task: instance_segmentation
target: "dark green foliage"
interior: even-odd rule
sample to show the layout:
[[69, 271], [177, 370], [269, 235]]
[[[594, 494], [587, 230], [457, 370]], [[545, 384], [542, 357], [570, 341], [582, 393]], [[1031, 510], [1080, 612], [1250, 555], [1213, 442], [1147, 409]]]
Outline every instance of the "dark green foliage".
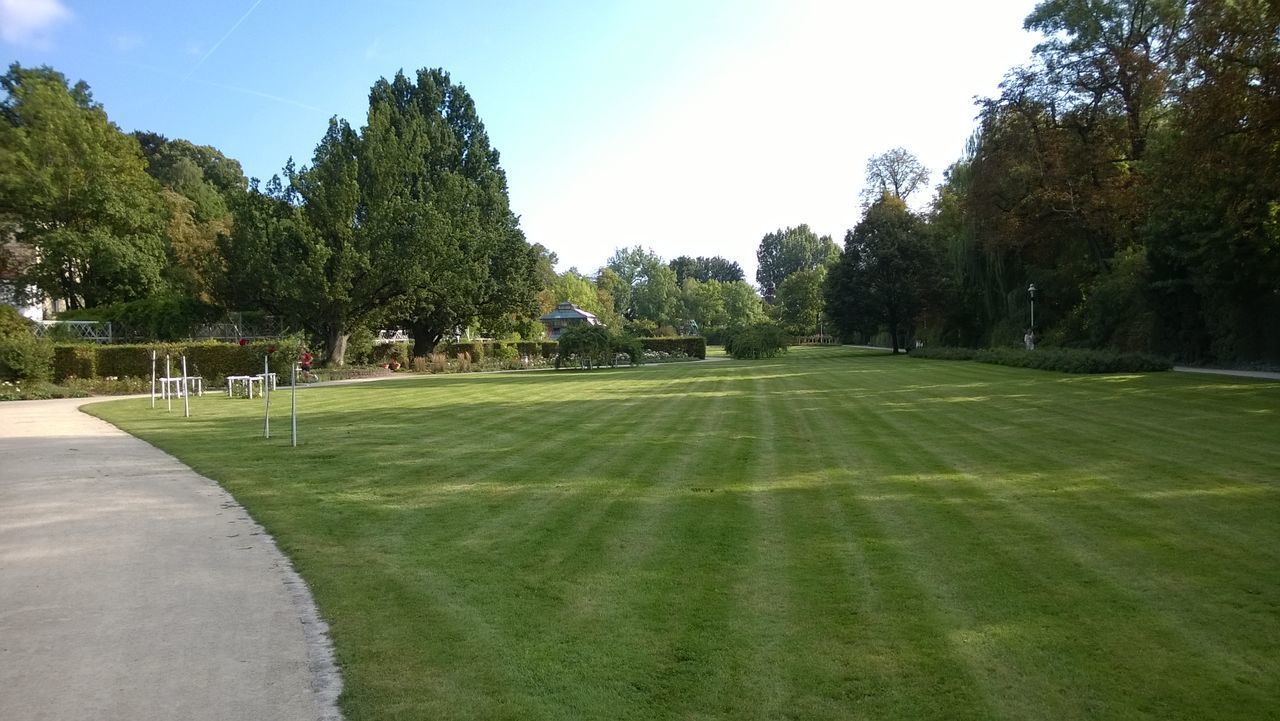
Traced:
[[458, 358], [461, 353], [467, 353], [473, 362], [479, 362], [485, 355], [484, 343], [477, 341], [460, 341], [451, 343], [445, 344], [445, 352], [447, 356], [452, 359]]
[[[59, 353], [63, 354], [58, 367], [58, 373], [85, 378], [127, 377], [138, 378], [150, 377], [151, 369], [151, 352], [157, 353], [156, 372], [159, 377], [165, 374], [165, 354], [170, 358], [170, 374], [181, 374], [181, 356], [186, 355], [189, 375], [202, 377], [210, 384], [221, 383], [227, 375], [255, 375], [263, 372], [263, 357], [268, 357], [271, 372], [277, 373], [281, 383], [286, 383], [293, 366], [301, 356], [303, 344], [297, 337], [249, 342], [244, 345], [213, 341], [184, 344], [153, 344], [59, 346]], [[79, 368], [80, 372], [73, 372], [71, 368]], [[70, 348], [75, 350], [73, 359]]]
[[[535, 358], [544, 356], [544, 352], [543, 343], [534, 341], [520, 341], [515, 344], [518, 354], [525, 357]], [[554, 352], [550, 354], [548, 355], [554, 355]]]
[[705, 359], [706, 355], [707, 338], [700, 336], [691, 337], [645, 337], [639, 339], [642, 344], [644, 350], [671, 353], [682, 353], [690, 358]]
[[786, 278], [796, 272], [812, 270], [831, 265], [839, 256], [839, 249], [829, 236], [819, 236], [805, 224], [766, 234], [762, 239], [757, 251], [758, 268], [756, 278], [766, 301], [771, 303], [775, 301], [778, 289]]
[[624, 332], [610, 333], [610, 349], [615, 359], [621, 355], [627, 355], [630, 365], [641, 365], [644, 360], [643, 356], [645, 349], [644, 341], [653, 339], [641, 339]]
[[0, 338], [0, 380], [13, 381], [49, 381], [52, 377], [54, 353], [52, 344], [48, 341], [30, 334], [19, 333]]
[[558, 339], [559, 351], [556, 361], [556, 369], [568, 365], [570, 356], [575, 356], [579, 364], [589, 370], [595, 366], [606, 365], [610, 363], [612, 342], [609, 331], [602, 326], [580, 323], [565, 328]]
[[973, 360], [978, 351], [973, 348], [941, 346], [922, 346], [910, 350], [909, 354], [913, 357], [927, 359], [966, 361]]
[[0, 338], [5, 338], [16, 335], [30, 335], [33, 330], [33, 323], [28, 319], [20, 314], [15, 307], [0, 302]]
[[757, 359], [772, 358], [786, 353], [790, 342], [790, 336], [777, 323], [767, 322], [759, 322], [750, 325], [730, 329], [726, 334], [724, 345], [726, 352], [738, 359]]
[[15, 239], [37, 248], [36, 262], [24, 271], [22, 288], [29, 282], [51, 297], [64, 299], [71, 308], [131, 300], [160, 290], [167, 261], [165, 227], [168, 214], [159, 183], [146, 174], [146, 164], [136, 140], [122, 133], [93, 99], [88, 86], [81, 81], [72, 86], [65, 76], [47, 67], [25, 68], [14, 62], [0, 80], [4, 95], [0, 102], [0, 216], [13, 221]]
[[61, 383], [69, 378], [76, 378], [91, 379], [97, 377], [97, 346], [77, 345], [58, 345], [54, 346], [53, 370], [52, 377], [55, 383]]
[[1122, 353], [1114, 351], [1061, 348], [1039, 348], [1033, 351], [1013, 348], [973, 349], [949, 347], [926, 347], [913, 349], [910, 353], [912, 357], [943, 360], [971, 360], [983, 363], [1077, 374], [1139, 373], [1167, 371], [1173, 367], [1168, 359], [1141, 353]]
[[127, 302], [65, 312], [58, 317], [63, 320], [93, 320], [113, 323], [116, 333], [130, 338], [163, 342], [174, 342], [191, 337], [198, 325], [215, 321], [223, 315], [222, 310], [216, 306], [188, 297], [158, 295]]

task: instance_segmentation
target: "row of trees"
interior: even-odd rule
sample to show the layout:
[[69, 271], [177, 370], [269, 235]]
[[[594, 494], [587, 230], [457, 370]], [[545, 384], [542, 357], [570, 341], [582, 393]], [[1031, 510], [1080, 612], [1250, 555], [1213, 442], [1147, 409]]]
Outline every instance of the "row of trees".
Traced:
[[949, 168], [929, 212], [913, 215], [902, 201], [914, 186], [913, 159], [896, 151], [876, 158], [867, 170], [874, 196], [860, 224], [846, 235], [843, 253], [825, 283], [826, 312], [845, 335], [889, 329], [896, 343], [910, 334], [955, 345], [982, 346], [1016, 342], [1030, 323], [1028, 286], [1036, 285], [1036, 332], [1051, 343], [1161, 352], [1192, 361], [1280, 361], [1280, 42], [1280, 5], [1264, 0], [1045, 0], [1026, 18], [1026, 28], [1045, 34], [1030, 64], [1011, 71], [999, 96], [980, 101], [980, 125], [962, 158]]
[[83, 81], [73, 86], [57, 71], [13, 65], [0, 81], [6, 96], [0, 104], [0, 231], [11, 237], [1, 261], [7, 276], [42, 296], [60, 299], [70, 308], [95, 307], [158, 296], [193, 297], [225, 308], [266, 310], [322, 342], [332, 363], [342, 363], [348, 334], [364, 325], [407, 326], [414, 331], [418, 353], [426, 353], [449, 331], [475, 323], [506, 329], [537, 313], [540, 250], [526, 241], [509, 206], [505, 176], [468, 92], [440, 69], [380, 80], [371, 88], [366, 124], [358, 130], [334, 117], [307, 167], [287, 163], [283, 174], [263, 184], [245, 179], [238, 163], [212, 148], [148, 133], [125, 134], [110, 121]]

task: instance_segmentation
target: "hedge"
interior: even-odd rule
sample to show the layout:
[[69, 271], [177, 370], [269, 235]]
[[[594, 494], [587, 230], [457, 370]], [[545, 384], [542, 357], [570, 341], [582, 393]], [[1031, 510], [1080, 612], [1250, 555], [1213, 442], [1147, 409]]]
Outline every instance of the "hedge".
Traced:
[[255, 341], [242, 345], [213, 341], [185, 344], [73, 345], [56, 346], [54, 353], [54, 377], [62, 380], [72, 375], [80, 378], [125, 377], [146, 378], [151, 373], [151, 353], [155, 350], [157, 357], [157, 374], [163, 374], [165, 355], [169, 355], [171, 362], [170, 373], [181, 374], [181, 357], [186, 354], [188, 375], [203, 377], [210, 384], [219, 384], [229, 375], [255, 375], [262, 372], [263, 355], [268, 356], [270, 371], [278, 374], [280, 382], [285, 382], [294, 363], [301, 354], [302, 342], [293, 339]]
[[705, 359], [707, 343], [705, 337], [698, 336], [694, 337], [645, 337], [640, 339], [645, 350], [654, 352], [681, 353], [694, 358]]
[[97, 356], [96, 347], [85, 345], [59, 345], [54, 348], [53, 371], [53, 379], [55, 383], [61, 383], [71, 377], [87, 379], [97, 378]]
[[922, 347], [909, 351], [913, 357], [949, 360], [972, 360], [984, 363], [1078, 374], [1100, 374], [1169, 371], [1173, 365], [1167, 358], [1137, 353], [1121, 353], [1117, 351], [1061, 348], [1042, 348], [1034, 350], [1003, 348], [978, 350], [959, 348], [936, 348]]

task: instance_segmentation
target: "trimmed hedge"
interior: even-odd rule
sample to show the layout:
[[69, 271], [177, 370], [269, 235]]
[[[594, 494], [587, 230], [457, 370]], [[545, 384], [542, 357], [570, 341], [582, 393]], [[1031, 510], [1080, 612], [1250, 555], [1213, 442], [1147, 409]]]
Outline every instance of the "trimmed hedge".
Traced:
[[693, 358], [705, 359], [707, 343], [705, 337], [698, 336], [694, 337], [644, 337], [639, 339], [647, 351], [674, 353], [682, 353]]
[[172, 360], [171, 373], [181, 374], [181, 355], [187, 355], [189, 375], [202, 377], [211, 384], [221, 383], [227, 375], [255, 375], [262, 372], [263, 355], [268, 356], [270, 371], [278, 374], [280, 382], [286, 382], [293, 364], [301, 355], [302, 343], [294, 339], [256, 341], [243, 345], [213, 341], [186, 344], [76, 345], [58, 346], [54, 352], [56, 377], [63, 379], [72, 375], [82, 378], [128, 377], [147, 378], [151, 371], [151, 354], [154, 349], [157, 355], [157, 374], [164, 374], [164, 358], [167, 353]]
[[68, 378], [92, 379], [98, 377], [97, 370], [97, 354], [95, 346], [79, 345], [60, 345], [54, 347], [53, 370], [53, 379], [55, 383], [61, 383]]
[[910, 354], [914, 357], [949, 360], [972, 360], [984, 363], [1078, 374], [1136, 373], [1169, 371], [1173, 365], [1168, 359], [1146, 354], [1098, 350], [1059, 348], [1042, 348], [1030, 351], [1024, 349], [1002, 348], [978, 350], [958, 348], [924, 348], [911, 349]]

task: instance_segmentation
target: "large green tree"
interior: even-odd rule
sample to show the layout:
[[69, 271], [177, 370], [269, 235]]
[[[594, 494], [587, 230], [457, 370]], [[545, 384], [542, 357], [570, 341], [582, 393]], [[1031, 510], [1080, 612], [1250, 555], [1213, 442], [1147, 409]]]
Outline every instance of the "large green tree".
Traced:
[[713, 280], [721, 282], [730, 282], [744, 280], [745, 276], [739, 264], [720, 256], [702, 257], [679, 256], [668, 264], [676, 274], [677, 284], [682, 285], [687, 278], [692, 278], [700, 282], [705, 282]]
[[828, 275], [825, 289], [827, 313], [841, 332], [848, 337], [856, 333], [869, 335], [882, 328], [889, 332], [894, 353], [898, 352], [919, 316], [934, 298], [943, 282], [938, 253], [929, 241], [921, 220], [909, 211], [901, 199], [885, 194], [880, 200], [870, 206], [860, 223], [846, 235], [844, 252]]
[[768, 233], [762, 238], [757, 251], [758, 266], [756, 280], [766, 301], [771, 303], [775, 300], [778, 289], [787, 276], [800, 271], [811, 270], [831, 264], [839, 255], [839, 249], [829, 236], [818, 236], [805, 224]]
[[166, 262], [165, 226], [168, 215], [159, 184], [148, 175], [139, 143], [112, 123], [83, 81], [71, 86], [64, 76], [48, 67], [25, 68], [15, 62], [0, 79], [5, 95], [0, 104], [0, 217], [9, 219], [17, 240], [36, 248], [36, 262], [28, 270], [28, 280], [46, 295], [64, 300], [71, 308], [138, 299], [160, 290]]

